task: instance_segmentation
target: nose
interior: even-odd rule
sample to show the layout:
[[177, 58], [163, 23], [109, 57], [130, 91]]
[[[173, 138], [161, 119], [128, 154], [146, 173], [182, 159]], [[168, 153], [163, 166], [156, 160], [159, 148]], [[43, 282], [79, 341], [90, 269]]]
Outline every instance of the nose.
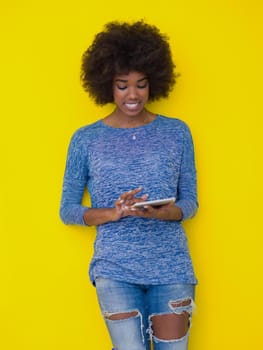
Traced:
[[128, 97], [131, 99], [136, 99], [138, 96], [138, 92], [136, 87], [129, 87], [128, 90]]

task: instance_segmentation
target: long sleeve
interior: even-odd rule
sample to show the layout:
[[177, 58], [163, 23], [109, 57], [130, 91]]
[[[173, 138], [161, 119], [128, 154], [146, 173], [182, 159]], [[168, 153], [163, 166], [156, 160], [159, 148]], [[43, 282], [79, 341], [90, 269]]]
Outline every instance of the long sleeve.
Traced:
[[180, 175], [178, 183], [178, 188], [177, 199], [176, 205], [182, 209], [183, 215], [182, 221], [183, 220], [194, 216], [198, 208], [197, 196], [196, 173], [194, 151], [193, 142], [191, 134], [189, 129], [186, 125], [185, 132], [183, 149], [183, 153], [181, 162]]
[[[121, 194], [142, 185], [144, 193], [148, 193], [150, 199], [162, 198], [175, 196], [177, 200], [176, 204], [182, 209], [184, 219], [193, 216], [197, 208], [196, 185], [196, 173], [195, 169], [193, 144], [190, 132], [184, 121], [159, 115], [153, 122], [136, 128], [115, 128], [105, 125], [102, 120], [81, 128], [73, 135], [69, 147], [65, 171], [60, 213], [62, 220], [67, 224], [77, 224], [84, 225], [83, 216], [86, 211], [90, 209], [82, 205], [82, 199], [85, 186], [89, 191], [92, 203], [92, 208], [110, 208]], [[98, 225], [94, 248], [94, 253], [90, 267], [90, 278], [93, 284], [97, 276], [133, 283], [144, 284], [197, 283], [191, 261], [186, 235], [181, 222], [176, 220], [165, 220], [149, 219], [132, 216], [128, 216], [118, 221]], [[156, 256], [161, 257], [155, 265]]]
[[81, 204], [85, 187], [87, 183], [88, 175], [88, 168], [87, 153], [86, 148], [83, 142], [81, 130], [78, 130], [73, 136], [70, 143], [68, 151], [66, 166], [64, 177], [61, 202], [60, 207], [60, 216], [62, 221], [66, 224], [72, 224], [85, 225], [83, 218], [84, 213], [89, 209]]

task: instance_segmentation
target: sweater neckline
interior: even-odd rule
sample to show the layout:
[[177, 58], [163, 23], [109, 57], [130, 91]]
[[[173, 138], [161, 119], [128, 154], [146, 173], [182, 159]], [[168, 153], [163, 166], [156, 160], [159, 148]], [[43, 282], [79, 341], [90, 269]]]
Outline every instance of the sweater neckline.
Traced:
[[110, 126], [104, 123], [103, 120], [104, 119], [101, 119], [98, 121], [101, 126], [107, 129], [109, 129], [119, 131], [138, 131], [143, 129], [148, 128], [155, 124], [160, 118], [160, 115], [158, 114], [156, 114], [156, 118], [149, 123], [135, 127], [127, 128], [129, 127], [123, 127], [125, 128], [120, 127], [116, 127]]

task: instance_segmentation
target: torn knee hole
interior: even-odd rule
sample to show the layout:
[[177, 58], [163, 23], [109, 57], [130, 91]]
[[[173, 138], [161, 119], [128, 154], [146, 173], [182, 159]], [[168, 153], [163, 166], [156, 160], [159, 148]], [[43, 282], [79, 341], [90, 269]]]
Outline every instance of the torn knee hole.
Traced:
[[119, 320], [128, 319], [134, 317], [136, 317], [138, 315], [138, 311], [131, 311], [133, 312], [116, 313], [112, 314], [114, 313], [106, 313], [104, 314], [105, 318], [109, 319], [110, 320]]
[[175, 301], [172, 301], [170, 304], [173, 308], [180, 307], [188, 306], [191, 305], [192, 300], [189, 297], [188, 299]]
[[174, 314], [156, 315], [152, 316], [152, 322], [153, 334], [156, 338], [164, 340], [178, 340], [186, 335], [188, 331], [189, 327], [189, 318], [190, 316], [188, 312], [184, 312], [180, 314]]

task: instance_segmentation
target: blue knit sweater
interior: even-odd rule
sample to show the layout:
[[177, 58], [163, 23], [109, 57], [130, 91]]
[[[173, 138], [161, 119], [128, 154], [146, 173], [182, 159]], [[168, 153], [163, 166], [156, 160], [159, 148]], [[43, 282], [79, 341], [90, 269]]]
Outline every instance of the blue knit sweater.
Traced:
[[[143, 189], [141, 194], [149, 194], [148, 200], [170, 197], [176, 197], [176, 205], [182, 209], [184, 220], [194, 215], [198, 207], [196, 189], [196, 175], [193, 146], [191, 134], [186, 124], [180, 120], [159, 115], [154, 121], [146, 125], [134, 128], [115, 128], [105, 125], [102, 120], [81, 128], [75, 132], [70, 143], [65, 171], [60, 212], [61, 218], [65, 224], [74, 224], [85, 225], [83, 218], [84, 212], [89, 209], [82, 205], [83, 193], [86, 185], [90, 194], [93, 208], [106, 208], [113, 207], [115, 202], [122, 193], [141, 186]], [[127, 216], [116, 222], [111, 222], [97, 226], [97, 233], [94, 245], [94, 254], [89, 268], [90, 278], [93, 284], [97, 276], [123, 281], [142, 284], [197, 283], [193, 269], [186, 236], [181, 222]]]

